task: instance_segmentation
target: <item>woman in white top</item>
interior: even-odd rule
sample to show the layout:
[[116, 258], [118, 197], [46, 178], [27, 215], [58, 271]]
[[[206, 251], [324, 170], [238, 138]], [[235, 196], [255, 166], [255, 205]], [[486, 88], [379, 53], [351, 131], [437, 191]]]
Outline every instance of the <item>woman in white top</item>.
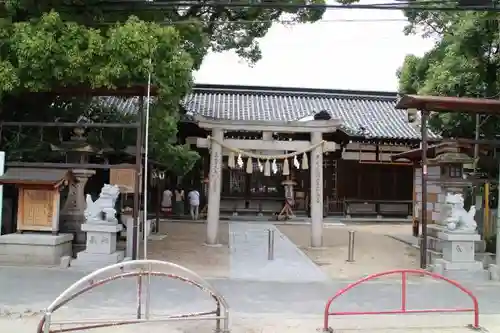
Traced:
[[172, 209], [172, 198], [173, 194], [171, 190], [170, 189], [166, 189], [163, 193], [161, 205], [162, 211], [170, 213]]

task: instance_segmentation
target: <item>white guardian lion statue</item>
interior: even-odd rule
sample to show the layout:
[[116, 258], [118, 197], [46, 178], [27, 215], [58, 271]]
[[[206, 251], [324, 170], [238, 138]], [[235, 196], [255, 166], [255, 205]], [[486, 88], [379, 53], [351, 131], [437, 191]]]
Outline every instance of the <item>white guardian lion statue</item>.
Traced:
[[96, 201], [92, 201], [91, 195], [87, 194], [86, 198], [86, 202], [87, 206], [84, 212], [85, 217], [87, 222], [91, 223], [94, 222], [98, 222], [117, 223], [115, 205], [117, 200], [120, 193], [119, 187], [114, 185], [106, 184], [102, 188], [99, 196]]
[[477, 223], [474, 219], [476, 212], [475, 206], [470, 207], [469, 211], [464, 210], [464, 200], [463, 195], [459, 193], [455, 194], [448, 193], [445, 198], [445, 202], [442, 208], [445, 210], [445, 219], [441, 222], [446, 226], [448, 230], [452, 231], [471, 232], [475, 232], [477, 227]]

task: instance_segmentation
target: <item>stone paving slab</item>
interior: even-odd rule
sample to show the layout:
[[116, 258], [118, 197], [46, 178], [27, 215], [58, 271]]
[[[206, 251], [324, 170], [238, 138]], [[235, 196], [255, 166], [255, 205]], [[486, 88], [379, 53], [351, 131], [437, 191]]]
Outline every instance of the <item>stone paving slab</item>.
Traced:
[[[474, 331], [467, 327], [470, 318], [460, 315], [411, 315], [407, 316], [364, 316], [353, 318], [338, 318], [331, 322], [334, 333], [354, 333], [358, 332], [393, 333], [465, 333]], [[308, 333], [321, 332], [322, 318], [318, 316], [306, 316], [292, 317], [280, 315], [270, 316], [249, 316], [244, 314], [236, 313], [231, 317], [230, 332], [235, 333], [279, 333], [283, 332], [302, 333]], [[210, 321], [197, 322], [154, 323], [116, 327], [93, 330], [88, 332], [107, 333], [115, 332], [124, 333], [162, 333], [166, 332], [179, 333], [212, 333], [215, 325]], [[28, 333], [34, 333], [39, 320], [37, 316], [18, 318], [0, 318], [0, 326], [5, 332]], [[500, 332], [500, 316], [496, 316], [483, 316], [482, 321], [483, 332]]]
[[[323, 281], [328, 281], [327, 275], [315, 264], [282, 233], [273, 225], [268, 223], [255, 223], [231, 222], [229, 229], [230, 234], [229, 238], [230, 252], [230, 277], [233, 279], [242, 279], [256, 281], [304, 282]], [[268, 248], [269, 230], [274, 231], [274, 260], [268, 260]]]
[[[323, 312], [325, 303], [328, 297], [348, 284], [344, 281], [293, 283], [268, 282], [222, 279], [208, 281], [224, 295], [234, 311], [245, 313], [316, 315]], [[27, 310], [34, 312], [41, 310], [50, 304], [63, 290], [82, 277], [84, 273], [52, 269], [36, 269], [30, 268], [0, 267], [0, 313], [7, 312], [23, 313]], [[193, 287], [179, 281], [152, 277], [151, 288], [151, 309], [167, 310], [171, 312], [191, 311], [211, 309], [214, 303], [206, 294]], [[335, 310], [360, 311], [394, 310], [400, 308], [400, 297], [401, 289], [399, 281], [386, 281], [382, 281], [362, 284], [339, 298], [333, 305]], [[442, 282], [419, 282], [407, 284], [408, 309], [470, 307], [471, 303], [470, 299], [454, 287]], [[134, 312], [136, 299], [136, 279], [123, 279], [95, 289], [71, 302], [70, 307], [76, 309], [98, 309], [103, 308], [127, 309]], [[477, 295], [481, 312], [487, 314], [500, 314], [500, 288], [498, 284], [470, 286], [471, 290]]]

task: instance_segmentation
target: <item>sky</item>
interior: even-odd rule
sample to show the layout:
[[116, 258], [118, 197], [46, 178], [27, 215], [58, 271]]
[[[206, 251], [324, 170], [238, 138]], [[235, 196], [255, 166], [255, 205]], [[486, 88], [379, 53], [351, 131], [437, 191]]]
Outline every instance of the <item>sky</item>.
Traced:
[[[406, 24], [404, 14], [400, 11], [340, 9], [332, 9], [325, 13], [322, 21], [311, 24], [303, 24], [291, 26], [274, 25], [260, 42], [263, 57], [258, 63], [251, 67], [233, 52], [210, 54], [206, 57], [199, 71], [194, 74], [197, 83], [314, 88], [356, 90], [385, 91], [392, 92], [397, 91], [397, 83], [396, 72], [407, 54], [421, 55], [431, 48], [434, 42], [429, 39], [424, 39], [419, 36], [405, 36], [402, 31]], [[364, 0], [362, 4], [377, 3], [388, 3], [380, 0]], [[386, 20], [376, 22], [371, 20]]]

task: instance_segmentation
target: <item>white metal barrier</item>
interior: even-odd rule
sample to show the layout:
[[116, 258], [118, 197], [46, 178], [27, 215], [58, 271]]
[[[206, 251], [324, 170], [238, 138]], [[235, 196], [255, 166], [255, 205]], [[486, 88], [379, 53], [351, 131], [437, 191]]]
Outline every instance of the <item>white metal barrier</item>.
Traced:
[[[182, 266], [173, 263], [155, 260], [135, 260], [112, 265], [95, 271], [76, 282], [59, 295], [47, 308], [37, 328], [37, 333], [69, 332], [125, 325], [156, 322], [163, 322], [185, 320], [215, 320], [215, 332], [222, 333], [229, 333], [229, 307], [223, 296], [212, 286], [198, 274]], [[137, 277], [137, 310], [135, 318], [127, 319], [116, 318], [106, 319], [71, 320], [59, 321], [52, 320], [52, 314], [71, 301], [85, 293], [98, 287], [119, 279]], [[194, 286], [207, 293], [215, 301], [215, 309], [211, 310], [198, 312], [155, 317], [150, 317], [150, 285], [152, 276], [163, 277], [175, 279]], [[58, 329], [50, 329], [56, 325]], [[171, 273], [177, 271], [181, 273]], [[142, 308], [144, 303], [144, 312]]]

